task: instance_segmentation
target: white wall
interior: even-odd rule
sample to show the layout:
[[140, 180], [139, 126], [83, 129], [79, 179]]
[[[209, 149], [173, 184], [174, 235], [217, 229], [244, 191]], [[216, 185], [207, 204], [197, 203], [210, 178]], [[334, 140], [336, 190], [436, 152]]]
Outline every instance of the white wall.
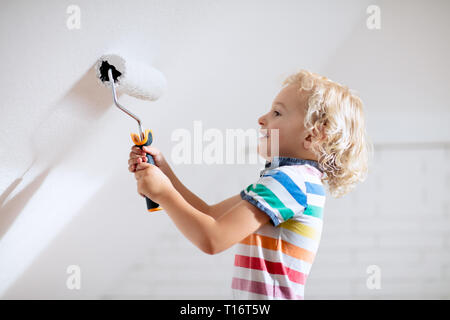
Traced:
[[[153, 130], [156, 146], [164, 152], [169, 161], [172, 148], [171, 133], [180, 127], [193, 131], [193, 120], [202, 120], [203, 128], [238, 129], [258, 128], [257, 118], [269, 108], [285, 77], [301, 68], [321, 73], [358, 91], [366, 105], [369, 133], [376, 146], [371, 173], [367, 181], [345, 199], [328, 199], [321, 247], [307, 284], [306, 298], [450, 298], [450, 210], [448, 198], [450, 175], [448, 169], [450, 132], [448, 125], [450, 114], [447, 98], [450, 82], [447, 78], [450, 22], [445, 18], [450, 6], [448, 1], [183, 1], [167, 1], [9, 1], [0, 3], [0, 91], [0, 295], [4, 298], [228, 298], [233, 254], [231, 250], [215, 256], [204, 255], [181, 235], [164, 213], [148, 214], [126, 164], [131, 143], [128, 133], [137, 131], [136, 124], [112, 105], [109, 91], [97, 84], [92, 68], [98, 57], [111, 48], [123, 48], [146, 60], [166, 75], [169, 87], [167, 95], [152, 104], [123, 95], [120, 100], [143, 118], [144, 126]], [[211, 204], [237, 193], [258, 177], [260, 165], [173, 165], [174, 171], [190, 189]], [[82, 290], [67, 290], [66, 267], [73, 264], [82, 267]], [[366, 267], [375, 264], [382, 269], [382, 287], [379, 291], [366, 288]], [[381, 30], [367, 30], [366, 9], [372, 3], [381, 7]], [[67, 7], [75, 3], [81, 8], [81, 30], [70, 30], [66, 27]]]

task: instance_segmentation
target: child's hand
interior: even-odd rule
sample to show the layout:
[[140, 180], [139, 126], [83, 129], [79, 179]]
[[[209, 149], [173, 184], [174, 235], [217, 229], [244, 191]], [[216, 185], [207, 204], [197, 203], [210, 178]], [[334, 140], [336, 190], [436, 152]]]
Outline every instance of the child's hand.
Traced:
[[169, 178], [163, 173], [161, 169], [154, 165], [147, 163], [138, 163], [135, 173], [135, 177], [137, 181], [137, 186], [138, 192], [141, 196], [145, 196], [149, 198], [158, 203], [160, 198], [165, 195], [175, 190]]
[[129, 166], [128, 168], [130, 172], [135, 172], [138, 164], [142, 163], [147, 162], [146, 152], [153, 156], [154, 161], [156, 166], [163, 170], [163, 173], [167, 163], [161, 151], [154, 147], [150, 146], [145, 146], [142, 151], [138, 146], [133, 145], [132, 149], [131, 147], [130, 157], [128, 161]]

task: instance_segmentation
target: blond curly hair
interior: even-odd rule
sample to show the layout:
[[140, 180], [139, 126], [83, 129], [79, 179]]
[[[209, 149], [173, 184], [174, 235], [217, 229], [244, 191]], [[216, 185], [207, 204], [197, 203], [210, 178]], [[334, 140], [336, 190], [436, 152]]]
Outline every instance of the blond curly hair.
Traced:
[[333, 197], [338, 198], [350, 192], [358, 182], [364, 181], [367, 175], [369, 158], [373, 150], [372, 145], [367, 139], [362, 101], [354, 92], [347, 87], [317, 74], [304, 70], [300, 71], [287, 77], [282, 85], [299, 84], [299, 91], [304, 90], [309, 94], [304, 122], [305, 128], [312, 137], [313, 152], [317, 155], [319, 164], [324, 173], [322, 180], [328, 185], [329, 190]]

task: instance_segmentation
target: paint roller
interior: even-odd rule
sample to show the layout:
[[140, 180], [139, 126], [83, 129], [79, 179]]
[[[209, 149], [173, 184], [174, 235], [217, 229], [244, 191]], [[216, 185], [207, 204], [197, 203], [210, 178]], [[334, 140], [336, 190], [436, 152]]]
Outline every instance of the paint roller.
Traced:
[[[97, 77], [104, 86], [112, 88], [112, 95], [114, 103], [118, 108], [137, 121], [139, 134], [131, 133], [131, 137], [134, 144], [141, 149], [145, 146], [151, 145], [153, 138], [152, 130], [147, 129], [143, 131], [141, 120], [119, 103], [117, 98], [116, 87], [119, 92], [127, 94], [136, 98], [151, 101], [155, 101], [165, 92], [167, 84], [166, 78], [161, 72], [146, 64], [131, 60], [128, 56], [126, 59], [123, 55], [113, 53], [109, 54], [105, 54], [99, 58], [95, 66]], [[164, 209], [146, 196], [147, 211], [151, 212]], [[151, 164], [155, 164], [153, 157], [149, 154], [146, 154], [147, 162]]]

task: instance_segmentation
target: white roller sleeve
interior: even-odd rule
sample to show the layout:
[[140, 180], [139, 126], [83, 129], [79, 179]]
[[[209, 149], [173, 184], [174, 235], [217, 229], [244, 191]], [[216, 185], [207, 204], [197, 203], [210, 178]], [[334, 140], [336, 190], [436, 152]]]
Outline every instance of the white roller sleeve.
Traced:
[[100, 67], [103, 61], [107, 61], [109, 64], [114, 66], [121, 74], [115, 83], [118, 91], [140, 99], [155, 101], [166, 91], [167, 81], [163, 73], [157, 70], [149, 65], [126, 58], [118, 54], [105, 54], [99, 58], [95, 66], [97, 77], [105, 86], [110, 87], [110, 81], [101, 81]]

